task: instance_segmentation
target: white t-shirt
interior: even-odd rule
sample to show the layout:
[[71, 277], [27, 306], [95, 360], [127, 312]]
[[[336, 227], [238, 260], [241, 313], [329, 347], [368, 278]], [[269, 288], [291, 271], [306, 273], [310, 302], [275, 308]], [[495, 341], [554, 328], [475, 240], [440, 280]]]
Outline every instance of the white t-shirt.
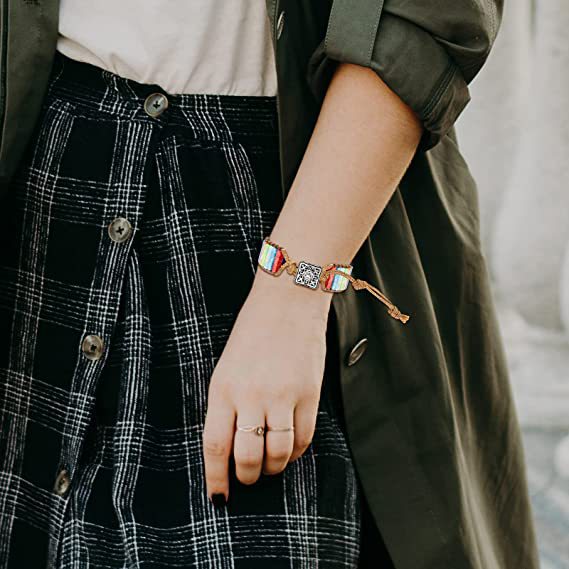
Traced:
[[276, 95], [277, 83], [266, 0], [60, 0], [59, 33], [57, 49], [71, 58], [96, 65], [124, 77], [143, 83], [158, 84], [169, 93], [209, 93], [235, 95]]

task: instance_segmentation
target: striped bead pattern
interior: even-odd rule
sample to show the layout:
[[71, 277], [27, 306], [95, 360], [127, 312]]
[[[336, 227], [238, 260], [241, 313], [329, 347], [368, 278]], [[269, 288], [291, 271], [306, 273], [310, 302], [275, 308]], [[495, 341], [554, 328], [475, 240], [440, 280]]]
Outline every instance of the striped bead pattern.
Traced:
[[[347, 278], [337, 274], [330, 274], [326, 279], [323, 286], [326, 290], [336, 292], [341, 292], [347, 289], [350, 281]], [[351, 275], [353, 267], [340, 266], [332, 264], [327, 267], [327, 270], [331, 269], [340, 271]]]
[[282, 266], [286, 261], [286, 260], [281, 250], [277, 247], [264, 240], [260, 252], [258, 262], [263, 269], [271, 273], [277, 273]]

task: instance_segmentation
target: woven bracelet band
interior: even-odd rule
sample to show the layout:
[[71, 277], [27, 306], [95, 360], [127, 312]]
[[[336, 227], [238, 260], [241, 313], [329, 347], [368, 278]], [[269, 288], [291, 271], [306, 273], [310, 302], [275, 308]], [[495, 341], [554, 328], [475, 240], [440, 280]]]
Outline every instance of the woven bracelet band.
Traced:
[[322, 290], [329, 292], [344, 292], [350, 283], [355, 290], [367, 290], [387, 306], [389, 315], [403, 323], [409, 320], [409, 315], [404, 314], [379, 290], [364, 280], [355, 278], [351, 275], [353, 267], [349, 264], [330, 263], [324, 267], [303, 261], [297, 262], [291, 260], [286, 250], [266, 237], [263, 241], [258, 260], [259, 267], [266, 272], [274, 276], [278, 276], [285, 270], [290, 274], [295, 276], [294, 280], [295, 284], [315, 289], [320, 285]]

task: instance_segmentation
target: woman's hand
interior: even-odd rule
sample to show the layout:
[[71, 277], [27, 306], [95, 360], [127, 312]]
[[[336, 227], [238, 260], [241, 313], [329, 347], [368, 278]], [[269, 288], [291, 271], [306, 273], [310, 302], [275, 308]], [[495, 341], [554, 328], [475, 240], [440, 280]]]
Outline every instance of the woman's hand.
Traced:
[[[238, 315], [223, 352], [213, 372], [208, 393], [208, 407], [204, 427], [203, 444], [207, 490], [208, 496], [223, 493], [228, 500], [228, 471], [231, 452], [234, 457], [237, 478], [244, 484], [253, 484], [262, 472], [275, 475], [304, 453], [313, 437], [323, 377], [326, 349], [326, 329], [332, 294], [319, 289], [313, 290], [294, 284], [291, 276], [285, 273], [277, 277], [264, 273], [259, 268], [252, 289]], [[280, 427], [294, 427], [294, 431], [266, 431], [263, 436], [237, 430], [237, 426], [258, 425]]]

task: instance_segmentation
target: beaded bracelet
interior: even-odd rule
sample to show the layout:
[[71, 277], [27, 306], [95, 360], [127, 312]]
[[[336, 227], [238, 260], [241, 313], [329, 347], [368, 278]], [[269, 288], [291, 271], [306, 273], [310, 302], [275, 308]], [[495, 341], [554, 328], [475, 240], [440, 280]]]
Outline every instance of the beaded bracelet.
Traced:
[[363, 280], [355, 278], [351, 275], [353, 267], [349, 264], [332, 263], [324, 267], [303, 261], [297, 262], [291, 260], [285, 248], [265, 237], [259, 255], [258, 264], [261, 269], [274, 276], [279, 276], [285, 269], [290, 274], [295, 276], [294, 283], [315, 290], [320, 283], [322, 290], [329, 292], [341, 292], [346, 290], [350, 282], [355, 290], [366, 289], [388, 307], [388, 314], [404, 323], [410, 319], [409, 315], [404, 314], [382, 293], [375, 287]]

